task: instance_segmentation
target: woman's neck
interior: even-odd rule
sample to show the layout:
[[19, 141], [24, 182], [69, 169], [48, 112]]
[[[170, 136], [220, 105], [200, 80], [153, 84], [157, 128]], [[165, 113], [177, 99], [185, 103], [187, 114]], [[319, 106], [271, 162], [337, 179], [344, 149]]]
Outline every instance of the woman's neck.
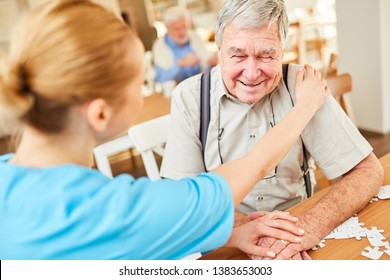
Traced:
[[92, 136], [86, 131], [83, 133], [69, 132], [65, 132], [57, 134], [46, 134], [30, 127], [26, 127], [23, 132], [20, 144], [14, 156], [9, 162], [27, 166], [38, 167], [47, 167], [68, 164], [77, 164], [90, 167], [92, 163], [92, 154], [95, 143]]

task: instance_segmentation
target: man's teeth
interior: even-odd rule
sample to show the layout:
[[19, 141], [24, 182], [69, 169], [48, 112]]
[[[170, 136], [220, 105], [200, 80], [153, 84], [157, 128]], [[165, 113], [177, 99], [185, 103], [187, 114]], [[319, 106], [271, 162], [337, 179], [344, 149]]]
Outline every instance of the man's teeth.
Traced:
[[256, 86], [260, 84], [260, 82], [256, 84], [247, 84], [243, 82], [241, 82], [243, 85], [248, 86]]

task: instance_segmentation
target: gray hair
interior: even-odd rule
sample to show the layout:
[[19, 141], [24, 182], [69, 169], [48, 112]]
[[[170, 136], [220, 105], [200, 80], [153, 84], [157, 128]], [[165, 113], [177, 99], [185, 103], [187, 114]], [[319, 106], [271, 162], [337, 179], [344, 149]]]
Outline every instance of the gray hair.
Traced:
[[183, 8], [179, 6], [172, 6], [174, 7], [170, 7], [165, 10], [162, 16], [162, 20], [165, 25], [168, 26], [170, 23], [175, 22], [182, 18], [187, 18], [188, 16], [188, 15], [187, 11]]
[[259, 28], [266, 24], [270, 27], [273, 23], [277, 22], [279, 26], [279, 36], [283, 47], [286, 40], [288, 28], [288, 19], [286, 9], [284, 4], [284, 0], [225, 0], [225, 1], [220, 11], [216, 26], [216, 42], [218, 46], [220, 46], [223, 32], [226, 26], [233, 23], [235, 27], [239, 29], [252, 29]]

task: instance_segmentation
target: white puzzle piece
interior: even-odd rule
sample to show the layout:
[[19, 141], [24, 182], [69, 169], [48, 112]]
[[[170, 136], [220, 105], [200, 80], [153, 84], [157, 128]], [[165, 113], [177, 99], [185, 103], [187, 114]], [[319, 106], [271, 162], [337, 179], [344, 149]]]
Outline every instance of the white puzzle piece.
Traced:
[[382, 241], [382, 239], [387, 240], [383, 237], [384, 238], [378, 237], [367, 237], [369, 242], [370, 242], [371, 245], [375, 247], [388, 246], [389, 244], [389, 242]]
[[373, 203], [379, 200], [378, 199], [377, 197], [373, 197], [369, 202], [369, 203]]
[[353, 216], [337, 227], [331, 232], [313, 248], [310, 249], [317, 250], [321, 248], [325, 247], [325, 239], [345, 239], [354, 238], [357, 240], [361, 240], [362, 237], [366, 237], [370, 243], [374, 247], [366, 247], [364, 251], [360, 254], [370, 259], [380, 259], [384, 252], [390, 256], [390, 246], [388, 242], [383, 234], [384, 230], [376, 227], [372, 227], [369, 229], [362, 227], [365, 223], [359, 223], [358, 216]]
[[320, 242], [314, 247], [310, 249], [312, 250], [317, 250], [318, 249], [317, 246], [320, 248], [326, 247], [325, 246], [325, 239], [324, 239], [320, 240]]
[[337, 227], [323, 239], [342, 239], [355, 238], [358, 240], [362, 239], [360, 238], [366, 236], [364, 228], [360, 227], [365, 224], [363, 223], [359, 223], [358, 218], [359, 217], [353, 216]]
[[366, 257], [370, 259], [377, 260], [382, 256], [384, 252], [380, 251], [379, 252], [379, 247], [376, 247], [372, 248], [368, 246], [367, 246], [364, 251], [361, 252], [361, 255]]
[[386, 248], [385, 246], [386, 250], [384, 250], [384, 254], [385, 253], [390, 256], [390, 246], [386, 246]]
[[366, 231], [365, 229], [367, 237], [379, 237], [386, 238], [381, 234], [385, 231], [382, 229], [378, 230], [377, 227], [371, 227], [371, 229], [370, 230], [366, 229]]
[[390, 185], [385, 185], [387, 186], [382, 186], [376, 196], [380, 199], [389, 199], [390, 197]]

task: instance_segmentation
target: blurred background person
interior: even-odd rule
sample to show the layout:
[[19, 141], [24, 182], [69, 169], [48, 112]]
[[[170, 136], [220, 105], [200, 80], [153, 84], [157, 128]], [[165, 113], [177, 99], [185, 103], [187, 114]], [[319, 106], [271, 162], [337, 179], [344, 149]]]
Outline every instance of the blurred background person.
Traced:
[[153, 43], [153, 53], [156, 76], [156, 82], [163, 84], [167, 82], [170, 83], [173, 81], [177, 83], [187, 78], [197, 74], [217, 64], [217, 59], [216, 54], [207, 50], [205, 43], [195, 31], [189, 29], [187, 11], [179, 6], [174, 6], [165, 10], [162, 18], [167, 30], [166, 35], [159, 38]]

